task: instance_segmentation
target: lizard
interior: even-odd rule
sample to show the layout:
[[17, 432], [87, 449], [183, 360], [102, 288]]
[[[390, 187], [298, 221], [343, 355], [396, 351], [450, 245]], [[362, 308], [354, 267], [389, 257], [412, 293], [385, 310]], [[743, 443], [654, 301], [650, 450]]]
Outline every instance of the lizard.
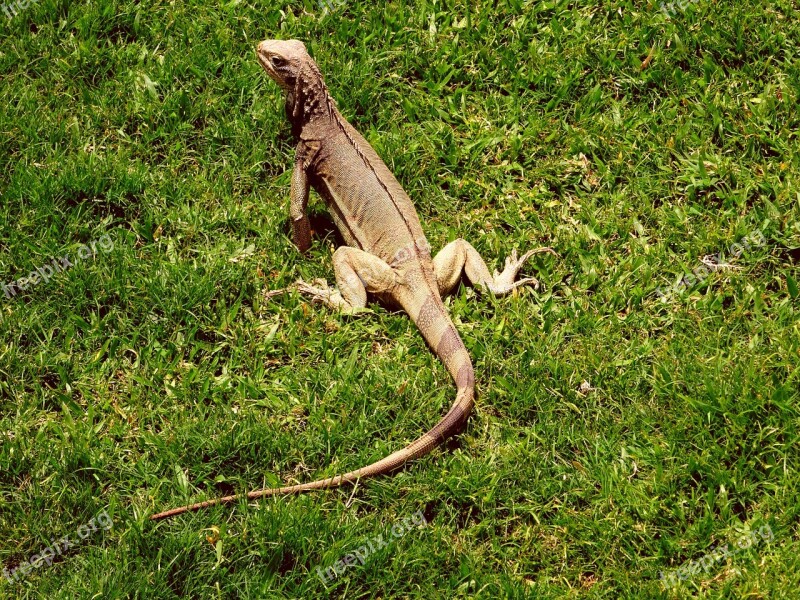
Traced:
[[218, 498], [153, 515], [151, 519], [156, 520], [222, 503], [337, 487], [367, 477], [393, 472], [410, 460], [424, 456], [445, 439], [462, 429], [475, 402], [475, 378], [471, 359], [441, 299], [455, 289], [463, 275], [475, 286], [500, 297], [525, 284], [539, 285], [535, 278], [515, 279], [528, 257], [541, 251], [556, 254], [551, 248], [537, 248], [518, 256], [515, 249], [506, 260], [504, 271], [491, 273], [479, 253], [464, 239], [453, 240], [433, 258], [412, 200], [365, 138], [341, 115], [322, 78], [320, 70], [300, 40], [265, 40], [257, 46], [257, 58], [265, 71], [285, 93], [285, 112], [297, 143], [290, 190], [290, 213], [293, 241], [302, 254], [310, 249], [312, 232], [306, 210], [311, 187], [324, 199], [345, 244], [337, 248], [332, 257], [337, 287], [332, 288], [322, 279], [309, 284], [300, 279], [291, 287], [266, 293], [268, 297], [293, 289], [317, 302], [344, 313], [355, 313], [366, 308], [368, 294], [389, 305], [400, 307], [415, 323], [425, 340], [444, 364], [456, 386], [456, 399], [448, 411], [430, 430], [405, 447], [376, 462], [341, 475], [300, 484], [260, 490]]

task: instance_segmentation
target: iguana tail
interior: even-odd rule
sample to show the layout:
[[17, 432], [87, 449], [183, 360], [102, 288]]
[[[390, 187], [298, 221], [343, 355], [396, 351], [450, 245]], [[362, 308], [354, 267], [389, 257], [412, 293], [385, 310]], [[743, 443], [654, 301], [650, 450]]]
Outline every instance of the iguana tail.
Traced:
[[364, 478], [391, 472], [400, 467], [408, 461], [426, 455], [446, 438], [455, 433], [463, 426], [474, 404], [474, 373], [470, 357], [438, 294], [430, 293], [419, 306], [412, 295], [406, 302], [401, 296], [401, 303], [428, 343], [445, 365], [457, 385], [457, 394], [454, 404], [439, 422], [426, 433], [407, 446], [376, 462], [345, 474], [307, 483], [277, 488], [271, 488], [218, 498], [166, 511], [150, 516], [151, 520], [158, 520], [220, 504], [226, 504], [245, 498], [253, 500], [265, 497], [299, 493], [314, 490], [334, 488]]

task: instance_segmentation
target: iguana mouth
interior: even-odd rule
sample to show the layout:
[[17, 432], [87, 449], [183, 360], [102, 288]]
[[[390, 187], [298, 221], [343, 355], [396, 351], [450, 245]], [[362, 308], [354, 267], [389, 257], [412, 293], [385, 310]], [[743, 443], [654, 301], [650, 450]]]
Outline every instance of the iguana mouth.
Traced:
[[259, 61], [262, 66], [270, 75], [274, 75], [275, 71], [273, 70], [268, 58], [263, 54], [259, 51], [257, 51], [257, 57]]

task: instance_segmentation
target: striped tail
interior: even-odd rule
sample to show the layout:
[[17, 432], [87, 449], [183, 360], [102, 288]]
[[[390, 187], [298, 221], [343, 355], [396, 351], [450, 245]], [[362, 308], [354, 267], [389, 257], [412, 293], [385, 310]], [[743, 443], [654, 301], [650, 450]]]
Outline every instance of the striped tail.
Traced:
[[178, 508], [152, 515], [150, 520], [158, 520], [220, 504], [226, 504], [245, 498], [253, 500], [265, 497], [299, 493], [314, 490], [334, 488], [364, 478], [391, 472], [409, 461], [426, 455], [446, 438], [460, 430], [470, 413], [474, 403], [474, 373], [470, 357], [438, 294], [431, 293], [417, 310], [413, 296], [406, 302], [400, 299], [404, 309], [415, 322], [423, 336], [444, 364], [456, 383], [457, 395], [454, 403], [441, 420], [431, 429], [409, 445], [376, 462], [345, 474], [303, 484], [258, 490], [244, 494], [227, 496]]

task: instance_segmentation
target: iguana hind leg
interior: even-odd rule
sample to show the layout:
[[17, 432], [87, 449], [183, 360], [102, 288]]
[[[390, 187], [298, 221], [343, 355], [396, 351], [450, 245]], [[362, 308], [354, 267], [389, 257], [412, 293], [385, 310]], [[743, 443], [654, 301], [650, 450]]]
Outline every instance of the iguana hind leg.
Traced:
[[359, 249], [342, 246], [333, 253], [333, 261], [337, 288], [330, 288], [324, 280], [314, 280], [313, 285], [300, 280], [291, 287], [311, 298], [312, 302], [320, 302], [333, 309], [346, 313], [355, 313], [365, 308], [367, 300], [367, 292], [374, 293], [386, 292], [394, 286], [396, 281], [394, 271], [381, 259]]
[[434, 257], [433, 263], [440, 293], [442, 297], [452, 292], [464, 273], [472, 284], [477, 287], [485, 289], [498, 296], [505, 295], [517, 287], [528, 284], [538, 287], [538, 281], [531, 277], [515, 281], [516, 276], [527, 259], [535, 253], [546, 252], [555, 253], [551, 248], [541, 248], [530, 250], [518, 258], [516, 250], [506, 260], [505, 267], [502, 273], [495, 272], [491, 275], [484, 260], [471, 244], [462, 239], [457, 239], [446, 246]]

